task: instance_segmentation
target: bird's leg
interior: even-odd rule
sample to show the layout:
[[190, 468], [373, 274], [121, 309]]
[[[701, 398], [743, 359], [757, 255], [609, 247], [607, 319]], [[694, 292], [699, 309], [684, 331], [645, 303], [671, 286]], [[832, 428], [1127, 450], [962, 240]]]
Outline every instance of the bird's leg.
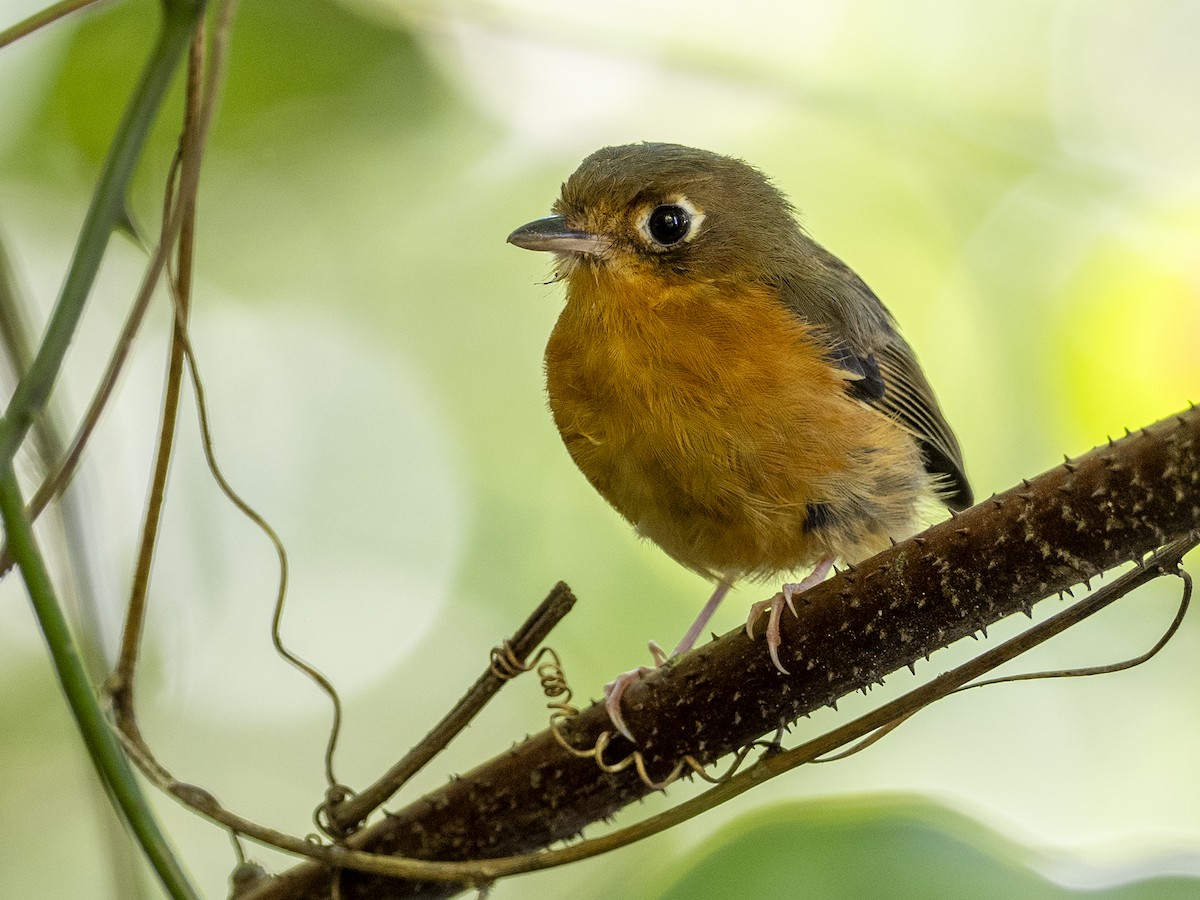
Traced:
[[[700, 634], [715, 612], [731, 587], [733, 581], [732, 576], [727, 575], [719, 581], [713, 593], [692, 624], [672, 652], [671, 656], [679, 655], [692, 649]], [[658, 648], [658, 654], [663, 652], [651, 641], [651, 652]]]
[[[623, 718], [620, 704], [622, 696], [628, 686], [667, 661], [668, 656], [653, 639], [648, 646], [654, 662], [654, 667], [641, 666], [621, 674], [604, 686], [605, 707], [613, 724], [622, 735], [636, 743]], [[672, 657], [690, 650], [732, 585], [733, 579], [731, 575], [726, 575], [718, 583], [712, 595], [672, 653]]]
[[785, 583], [774, 597], [753, 604], [746, 624], [746, 633], [752, 640], [754, 636], [754, 625], [765, 609], [770, 611], [766, 633], [767, 643], [770, 655], [775, 666], [782, 674], [789, 674], [779, 660], [778, 649], [781, 644], [780, 625], [782, 611], [785, 605], [789, 608], [794, 616], [797, 614], [793, 598], [826, 579], [833, 562], [833, 557], [825, 557], [819, 561], [811, 573], [798, 583]]

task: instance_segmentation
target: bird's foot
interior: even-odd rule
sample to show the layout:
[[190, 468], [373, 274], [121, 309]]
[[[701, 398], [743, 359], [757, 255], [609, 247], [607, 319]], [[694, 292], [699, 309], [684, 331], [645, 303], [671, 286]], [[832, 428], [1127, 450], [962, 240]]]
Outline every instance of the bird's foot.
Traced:
[[749, 638], [754, 639], [754, 626], [764, 611], [769, 611], [769, 615], [766, 636], [769, 653], [776, 668], [783, 674], [790, 674], [780, 661], [778, 651], [782, 641], [780, 629], [780, 622], [784, 605], [788, 607], [794, 616], [797, 614], [793, 599], [800, 585], [788, 583], [782, 586], [781, 591], [769, 599], [757, 602], [752, 605], [745, 627]]
[[667, 655], [655, 641], [650, 641], [648, 646], [654, 661], [654, 666], [640, 666], [632, 670], [622, 673], [604, 686], [605, 700], [605, 708], [613, 724], [622, 735], [632, 742], [637, 743], [624, 721], [621, 706], [621, 699], [627, 688], [646, 674], [663, 665], [667, 659]]
[[756, 602], [752, 605], [745, 627], [747, 635], [750, 639], [754, 638], [754, 625], [765, 610], [769, 612], [768, 625], [766, 631], [766, 636], [769, 653], [776, 668], [783, 674], [790, 674], [780, 661], [778, 651], [782, 641], [780, 629], [780, 622], [784, 605], [790, 610], [793, 616], [797, 616], [794, 598], [825, 579], [832, 565], [832, 558], [826, 558], [821, 560], [810, 574], [798, 583], [788, 583], [781, 586], [781, 591], [768, 600]]

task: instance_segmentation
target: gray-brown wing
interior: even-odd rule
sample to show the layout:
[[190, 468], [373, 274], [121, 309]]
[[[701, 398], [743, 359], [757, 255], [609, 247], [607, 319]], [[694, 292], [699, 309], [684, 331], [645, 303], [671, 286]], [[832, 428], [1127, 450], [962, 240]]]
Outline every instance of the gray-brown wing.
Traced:
[[958, 443], [911, 348], [897, 330], [894, 319], [872, 291], [846, 264], [805, 236], [807, 255], [804, 268], [783, 279], [779, 286], [785, 302], [798, 316], [821, 327], [830, 343], [829, 359], [857, 377], [846, 384], [851, 394], [895, 419], [914, 437], [923, 454], [926, 469], [941, 480], [940, 499], [956, 511], [972, 505], [974, 496], [966, 476]]
[[965, 475], [960, 447], [938, 404], [935, 396], [910, 347], [898, 335], [875, 350], [875, 356], [885, 388], [882, 397], [868, 402], [882, 411], [895, 416], [915, 438], [923, 453], [928, 472], [944, 477], [939, 496], [951, 509], [961, 510], [973, 505], [973, 492]]

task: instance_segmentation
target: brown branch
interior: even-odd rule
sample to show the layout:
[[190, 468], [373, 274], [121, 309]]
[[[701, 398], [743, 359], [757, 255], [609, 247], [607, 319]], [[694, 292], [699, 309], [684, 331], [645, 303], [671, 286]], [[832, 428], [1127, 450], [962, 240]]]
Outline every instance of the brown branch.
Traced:
[[[783, 676], [772, 666], [763, 641], [750, 641], [740, 629], [675, 660], [630, 688], [625, 697], [626, 716], [652, 777], [665, 775], [685, 753], [708, 763], [785, 724], [859, 690], [957, 640], [1119, 565], [1200, 530], [1200, 410], [1195, 408], [1109, 444], [982, 503], [806, 593], [797, 618], [784, 617], [783, 663], [794, 675]], [[427, 859], [486, 859], [533, 850], [575, 836], [584, 825], [605, 818], [652, 790], [631, 770], [601, 774], [593, 760], [572, 756], [546, 730], [347, 840], [351, 849]], [[462, 884], [409, 881], [343, 871], [340, 876], [341, 898], [441, 897], [461, 891]], [[304, 863], [248, 892], [253, 899], [330, 897], [333, 872], [320, 864]], [[565, 722], [561, 731], [574, 747], [590, 748], [610, 726], [602, 708], [594, 706]], [[618, 760], [634, 748], [618, 737], [611, 744], [611, 759]]]
[[[132, 707], [136, 668], [147, 607], [147, 597], [174, 445], [183, 375], [183, 323], [176, 321], [172, 332], [154, 465], [143, 520], [141, 536], [121, 640], [117, 665], [107, 687], [111, 694], [128, 693], [113, 705]], [[197, 130], [202, 95], [206, 31], [198, 27], [193, 34], [189, 55], [183, 131], [176, 159], [180, 181], [198, 187], [198, 168], [201, 162], [202, 148]], [[179, 270], [174, 276], [174, 290], [180, 318], [186, 322], [191, 303], [196, 210], [196, 192], [179, 196], [178, 203], [180, 222], [176, 255]], [[172, 185], [175, 168], [169, 176], [163, 212], [163, 222], [170, 222], [175, 208]]]
[[97, 5], [103, 0], [60, 0], [0, 32], [0, 49], [70, 14], [90, 6]]

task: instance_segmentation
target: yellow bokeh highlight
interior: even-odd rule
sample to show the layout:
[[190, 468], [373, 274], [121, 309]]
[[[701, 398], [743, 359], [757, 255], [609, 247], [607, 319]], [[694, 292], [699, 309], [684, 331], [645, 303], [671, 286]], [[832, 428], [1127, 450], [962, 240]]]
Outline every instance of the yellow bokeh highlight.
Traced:
[[1083, 438], [1121, 432], [1125, 426], [1136, 427], [1171, 413], [1200, 398], [1200, 244], [1194, 222], [1200, 215], [1200, 205], [1187, 210], [1147, 216], [1136, 229], [1113, 229], [1097, 239], [1064, 290], [1060, 316], [1052, 323], [1060, 349], [1056, 399], [1060, 420]]

